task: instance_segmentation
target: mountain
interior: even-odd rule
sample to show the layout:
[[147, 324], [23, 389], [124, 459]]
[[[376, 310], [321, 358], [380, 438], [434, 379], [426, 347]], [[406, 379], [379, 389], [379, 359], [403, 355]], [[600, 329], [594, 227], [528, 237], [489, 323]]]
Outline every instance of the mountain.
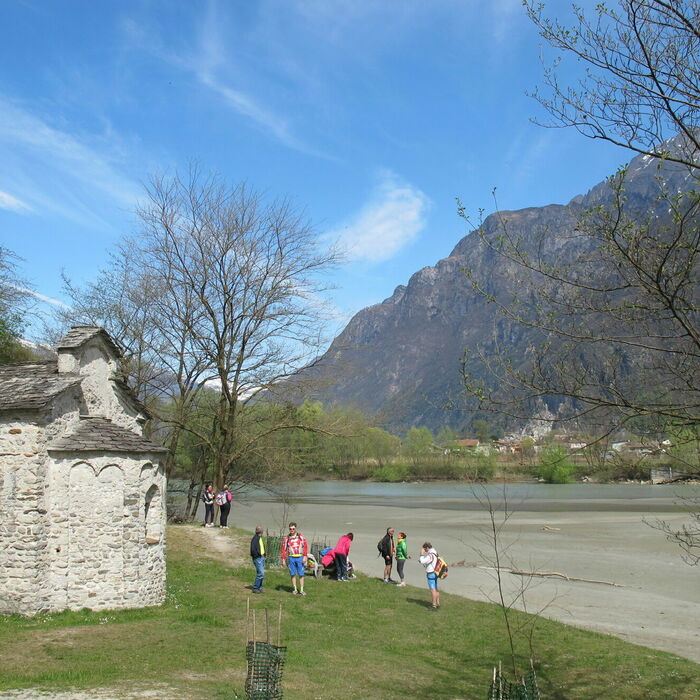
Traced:
[[[484, 282], [484, 291], [507, 302], [523, 285], [524, 268], [497, 255], [473, 232], [461, 239], [447, 258], [414, 273], [406, 285], [399, 286], [387, 300], [359, 311], [335, 340], [317, 365], [302, 372], [301, 377], [316, 379], [312, 397], [326, 403], [353, 404], [375, 418], [380, 425], [400, 432], [414, 425], [426, 425], [435, 431], [445, 424], [463, 430], [474, 416], [459, 409], [461, 392], [460, 361], [466, 351], [477, 349], [488, 355], [503, 347], [524, 360], [529, 345], [535, 341], [536, 332], [507, 319], [481, 294], [475, 292], [464, 270], [472, 270], [473, 277]], [[573, 263], [590, 249], [590, 240], [575, 235], [576, 220], [584, 210], [609, 200], [613, 191], [605, 181], [565, 205], [551, 205], [491, 214], [482, 224], [487, 240], [501, 235], [505, 219], [510, 236], [521, 237], [524, 248], [552, 264]], [[687, 191], [690, 182], [687, 168], [666, 162], [659, 168], [658, 161], [642, 155], [629, 162], [626, 180], [627, 207], [646, 211], [657, 206], [660, 173], [669, 187]], [[483, 369], [475, 360], [469, 360], [469, 371], [484, 376]]]

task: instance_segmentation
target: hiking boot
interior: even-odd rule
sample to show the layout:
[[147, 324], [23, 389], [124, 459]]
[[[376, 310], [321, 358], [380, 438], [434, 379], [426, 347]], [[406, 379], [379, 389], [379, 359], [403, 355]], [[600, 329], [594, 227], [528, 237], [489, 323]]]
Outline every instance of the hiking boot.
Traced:
[[404, 582], [402, 582], [397, 585], [400, 587], [405, 587], [407, 584]]
[[306, 592], [303, 590], [302, 590], [298, 593], [302, 596], [306, 596]]
[[298, 592], [295, 588], [292, 592], [293, 595], [297, 595], [298, 593]]

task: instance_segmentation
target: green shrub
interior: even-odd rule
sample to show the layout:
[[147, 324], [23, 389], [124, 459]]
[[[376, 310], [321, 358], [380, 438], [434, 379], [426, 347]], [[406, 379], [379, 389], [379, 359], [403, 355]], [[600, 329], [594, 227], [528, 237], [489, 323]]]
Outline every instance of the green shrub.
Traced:
[[411, 477], [418, 480], [431, 479], [439, 479], [450, 480], [462, 477], [462, 468], [455, 460], [439, 457], [437, 458], [427, 459], [410, 465], [409, 469]]
[[357, 463], [354, 463], [348, 466], [345, 473], [345, 478], [352, 480], [365, 480], [372, 477], [373, 470], [377, 468], [374, 464], [367, 462], [361, 462]]
[[487, 481], [493, 478], [496, 467], [496, 457], [492, 455], [480, 454], [476, 454], [469, 459], [466, 465], [464, 475], [467, 479], [475, 481]]
[[542, 452], [540, 459], [540, 463], [535, 469], [536, 475], [549, 483], [560, 484], [568, 483], [574, 470], [574, 466], [570, 460], [564, 447], [547, 447]]
[[392, 464], [381, 467], [374, 468], [371, 473], [371, 478], [376, 481], [385, 482], [401, 482], [409, 479], [409, 469], [404, 465], [396, 464]]

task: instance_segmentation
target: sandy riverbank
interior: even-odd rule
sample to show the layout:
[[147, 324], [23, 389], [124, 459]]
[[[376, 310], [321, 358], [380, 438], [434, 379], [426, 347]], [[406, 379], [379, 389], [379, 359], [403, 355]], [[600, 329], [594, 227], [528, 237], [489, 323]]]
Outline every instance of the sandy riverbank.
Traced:
[[[700, 571], [682, 562], [679, 548], [665, 540], [664, 535], [642, 523], [643, 512], [610, 511], [542, 512], [530, 510], [515, 512], [503, 531], [502, 546], [508, 546], [507, 557], [516, 568], [542, 572], [557, 572], [573, 577], [615, 582], [618, 586], [543, 578], [526, 579], [510, 574], [504, 576], [510, 599], [515, 597], [524, 583], [528, 586], [525, 598], [528, 609], [574, 626], [617, 636], [630, 642], [674, 653], [700, 663]], [[408, 584], [425, 585], [422, 568], [415, 560], [419, 546], [425, 539], [432, 541], [449, 563], [465, 562], [452, 568], [443, 590], [479, 600], [495, 600], [496, 592], [493, 572], [481, 567], [493, 566], [493, 555], [483, 533], [489, 517], [485, 512], [338, 503], [298, 503], [287, 517], [295, 519], [308, 537], [326, 535], [334, 539], [347, 530], [356, 533], [351, 558], [358, 570], [378, 577], [382, 569], [375, 544], [388, 524], [408, 533], [409, 551], [415, 559], [406, 565]], [[252, 530], [257, 522], [278, 531], [283, 517], [282, 506], [272, 502], [252, 501], [234, 508], [233, 524]], [[681, 522], [679, 515], [663, 514], [665, 520]]]

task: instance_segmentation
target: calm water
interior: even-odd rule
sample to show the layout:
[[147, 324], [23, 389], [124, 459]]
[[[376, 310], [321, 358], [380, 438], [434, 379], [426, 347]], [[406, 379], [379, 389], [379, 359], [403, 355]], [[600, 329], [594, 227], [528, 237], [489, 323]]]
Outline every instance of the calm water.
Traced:
[[[242, 500], [276, 502], [287, 496], [297, 503], [315, 504], [368, 505], [456, 510], [483, 510], [483, 500], [489, 498], [496, 507], [502, 507], [504, 499], [504, 486], [500, 484], [474, 485], [453, 482], [425, 483], [385, 483], [337, 481], [319, 482], [283, 483], [268, 490], [248, 490], [240, 496]], [[534, 483], [512, 483], [505, 486], [507, 503], [519, 511], [616, 511], [639, 512], [676, 512], [684, 509], [680, 502], [683, 497], [700, 494], [698, 485], [578, 484], [555, 485]]]

